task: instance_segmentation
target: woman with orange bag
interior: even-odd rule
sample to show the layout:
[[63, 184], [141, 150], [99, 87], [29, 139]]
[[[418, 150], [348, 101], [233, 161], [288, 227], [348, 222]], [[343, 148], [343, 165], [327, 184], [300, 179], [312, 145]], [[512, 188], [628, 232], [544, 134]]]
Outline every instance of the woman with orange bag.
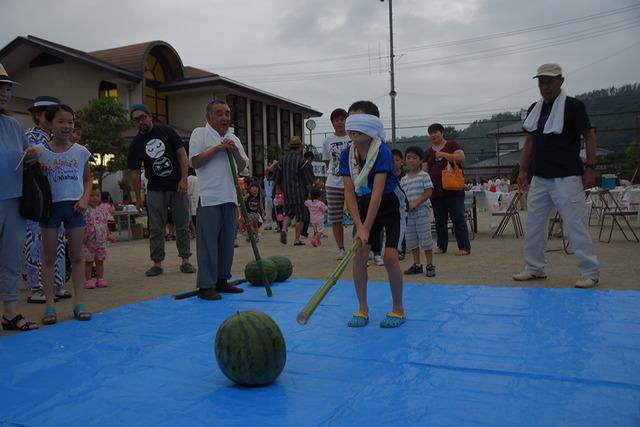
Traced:
[[465, 219], [464, 196], [464, 190], [447, 190], [443, 188], [442, 173], [450, 163], [461, 164], [465, 159], [465, 153], [456, 141], [444, 139], [444, 127], [437, 122], [429, 126], [427, 130], [433, 145], [425, 151], [423, 166], [424, 171], [429, 173], [433, 186], [433, 191], [431, 199], [436, 226], [437, 242], [437, 247], [434, 253], [439, 254], [447, 252], [448, 246], [448, 218], [451, 217], [458, 246], [458, 251], [454, 255], [459, 256], [469, 255], [471, 250], [468, 231]]

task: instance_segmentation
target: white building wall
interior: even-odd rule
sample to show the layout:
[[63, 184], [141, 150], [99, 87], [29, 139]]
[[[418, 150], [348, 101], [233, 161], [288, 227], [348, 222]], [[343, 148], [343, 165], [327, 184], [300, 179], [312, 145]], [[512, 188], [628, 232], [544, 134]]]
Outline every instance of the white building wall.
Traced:
[[[14, 95], [19, 97], [32, 99], [40, 95], [46, 95], [58, 97], [64, 103], [75, 109], [82, 109], [93, 99], [97, 99], [99, 94], [99, 84], [103, 80], [118, 84], [118, 93], [122, 103], [125, 104], [124, 95], [127, 90], [127, 84], [123, 83], [120, 78], [108, 72], [72, 60], [66, 59], [64, 63], [24, 69], [16, 74], [15, 79], [22, 84], [14, 89]], [[139, 84], [130, 83], [135, 86]]]

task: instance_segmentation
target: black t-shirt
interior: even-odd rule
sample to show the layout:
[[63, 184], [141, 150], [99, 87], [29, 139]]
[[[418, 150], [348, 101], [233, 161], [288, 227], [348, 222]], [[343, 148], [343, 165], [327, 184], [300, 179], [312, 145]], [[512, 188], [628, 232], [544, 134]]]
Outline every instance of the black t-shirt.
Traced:
[[179, 136], [170, 126], [155, 124], [149, 133], [140, 133], [134, 138], [129, 147], [127, 161], [127, 168], [133, 170], [140, 170], [144, 162], [145, 175], [148, 180], [147, 190], [156, 191], [177, 191], [177, 187], [181, 177], [181, 170], [176, 151], [184, 146]]
[[[567, 96], [565, 104], [563, 129], [561, 134], [543, 134], [544, 126], [550, 114], [553, 103], [544, 103], [541, 112], [537, 127], [534, 132], [529, 132], [533, 137], [533, 156], [532, 169], [533, 175], [548, 178], [552, 178], [572, 176], [580, 176], [584, 173], [582, 162], [579, 155], [580, 149], [581, 134], [592, 127], [584, 105], [580, 100]], [[535, 105], [535, 103], [528, 108], [528, 115]]]

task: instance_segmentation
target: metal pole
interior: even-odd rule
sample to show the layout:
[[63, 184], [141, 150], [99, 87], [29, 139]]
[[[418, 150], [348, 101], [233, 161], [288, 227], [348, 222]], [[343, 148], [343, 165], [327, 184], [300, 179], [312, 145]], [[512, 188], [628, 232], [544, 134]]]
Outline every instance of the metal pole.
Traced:
[[393, 32], [393, 21], [392, 4], [392, 0], [389, 0], [389, 18], [390, 40], [390, 92], [389, 94], [391, 102], [391, 128], [392, 134], [391, 139], [392, 147], [395, 148], [396, 146], [396, 126], [395, 103], [396, 92], [395, 89], [394, 62]]

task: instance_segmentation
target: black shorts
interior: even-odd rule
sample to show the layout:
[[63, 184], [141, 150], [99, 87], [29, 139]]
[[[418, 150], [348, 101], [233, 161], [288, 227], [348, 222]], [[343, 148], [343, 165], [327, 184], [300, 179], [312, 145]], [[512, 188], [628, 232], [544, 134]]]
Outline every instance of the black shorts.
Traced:
[[295, 218], [299, 222], [305, 222], [309, 221], [309, 212], [307, 207], [303, 204], [285, 204], [285, 216], [289, 217], [290, 220]]
[[[381, 202], [375, 219], [369, 234], [369, 239], [368, 243], [374, 252], [381, 251], [382, 244], [381, 239], [381, 231], [385, 229], [385, 247], [389, 247], [398, 250], [402, 241], [404, 236], [405, 226], [404, 216], [401, 209], [405, 209], [405, 198], [403, 192], [399, 190], [393, 193], [383, 194]], [[362, 223], [366, 220], [367, 213], [370, 202], [370, 197], [363, 197], [358, 199], [358, 209]]]

